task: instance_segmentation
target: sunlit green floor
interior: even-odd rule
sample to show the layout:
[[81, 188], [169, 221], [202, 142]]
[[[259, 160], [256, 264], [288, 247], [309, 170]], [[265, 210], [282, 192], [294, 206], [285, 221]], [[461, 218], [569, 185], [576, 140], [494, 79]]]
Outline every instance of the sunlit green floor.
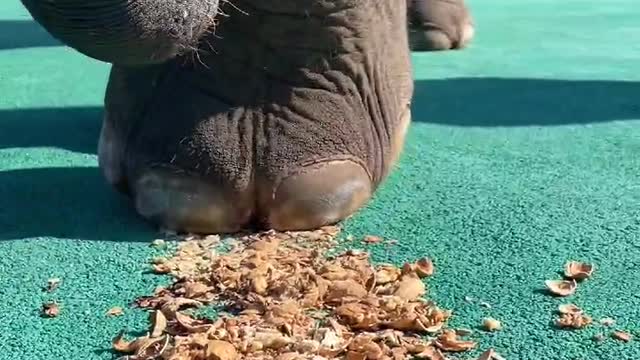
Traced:
[[[375, 248], [376, 260], [397, 262], [425, 255], [435, 259], [438, 274], [427, 282], [433, 299], [454, 312], [453, 326], [476, 327], [486, 315], [502, 320], [504, 331], [477, 336], [483, 348], [494, 347], [508, 359], [634, 359], [640, 357], [640, 41], [640, 9], [634, 0], [577, 0], [561, 2], [549, 0], [475, 0], [470, 3], [476, 18], [478, 36], [469, 50], [414, 55], [416, 86], [413, 124], [402, 162], [370, 206], [347, 224], [347, 230], [357, 235], [372, 233], [400, 240], [396, 248]], [[31, 359], [111, 359], [109, 339], [121, 329], [144, 330], [146, 313], [128, 309], [123, 317], [110, 319], [103, 315], [111, 306], [127, 306], [136, 296], [147, 294], [165, 279], [144, 273], [154, 232], [101, 180], [95, 153], [108, 67], [60, 46], [32, 22], [17, 0], [0, 2], [0, 360]], [[609, 340], [597, 345], [590, 337], [607, 329], [597, 324], [581, 331], [557, 331], [551, 325], [555, 308], [565, 301], [575, 302], [595, 318], [611, 317], [617, 320], [616, 328], [628, 330], [638, 338], [626, 344]], [[598, 266], [594, 276], [569, 299], [554, 299], [542, 293], [545, 279], [556, 277], [567, 259], [590, 260]], [[58, 319], [39, 318], [39, 304], [48, 299], [59, 300], [64, 310]], [[50, 276], [64, 279], [61, 287], [53, 296], [40, 290]], [[490, 309], [465, 302], [466, 295], [492, 304]]]

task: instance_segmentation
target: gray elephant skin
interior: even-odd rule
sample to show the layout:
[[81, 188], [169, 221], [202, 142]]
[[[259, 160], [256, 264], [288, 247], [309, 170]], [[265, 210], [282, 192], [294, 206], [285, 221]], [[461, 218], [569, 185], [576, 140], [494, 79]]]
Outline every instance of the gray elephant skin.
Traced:
[[32, 16], [53, 36], [86, 56], [112, 64], [105, 96], [104, 116], [98, 147], [99, 167], [109, 183], [131, 199], [139, 215], [164, 228], [182, 232], [205, 233], [228, 233], [246, 229], [305, 230], [342, 222], [365, 205], [394, 167], [400, 155], [411, 118], [413, 86], [410, 52], [462, 49], [472, 40], [474, 26], [464, 2], [455, 0], [243, 0], [226, 1], [210, 0], [21, 0]]

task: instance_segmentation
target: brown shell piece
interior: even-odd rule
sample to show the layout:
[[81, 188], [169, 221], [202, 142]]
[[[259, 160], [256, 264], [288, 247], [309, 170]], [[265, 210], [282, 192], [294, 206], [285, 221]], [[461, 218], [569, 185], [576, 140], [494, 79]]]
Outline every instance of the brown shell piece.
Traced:
[[455, 331], [451, 330], [444, 330], [440, 336], [434, 341], [434, 345], [440, 349], [444, 351], [457, 352], [462, 352], [470, 350], [476, 347], [477, 343], [473, 341], [467, 341], [459, 339]]
[[167, 320], [163, 313], [158, 310], [156, 310], [149, 315], [151, 324], [150, 338], [151, 337], [153, 338], [161, 336], [164, 332], [167, 326]]
[[476, 360], [506, 360], [502, 356], [497, 353], [494, 349], [489, 349], [485, 351], [478, 357], [478, 359]]
[[578, 314], [583, 312], [584, 311], [577, 306], [573, 304], [560, 304], [558, 308], [558, 312], [561, 314]]
[[414, 268], [416, 273], [422, 278], [430, 276], [432, 276], [434, 272], [434, 266], [432, 260], [428, 258], [425, 257], [420, 259], [415, 263]]
[[54, 302], [48, 302], [43, 304], [42, 309], [42, 314], [44, 317], [48, 317], [52, 318], [58, 316], [60, 312], [60, 308], [58, 304]]
[[548, 290], [555, 295], [565, 297], [574, 294], [577, 287], [576, 281], [572, 279], [573, 280], [545, 280], [545, 284]]
[[382, 238], [377, 236], [372, 235], [368, 235], [364, 237], [363, 242], [369, 244], [376, 244], [382, 242]]
[[114, 307], [110, 309], [106, 312], [107, 317], [108, 316], [120, 316], [124, 314], [124, 310], [120, 307]]
[[401, 279], [396, 288], [393, 295], [409, 301], [414, 300], [421, 296], [425, 294], [426, 290], [425, 284], [417, 277], [409, 275], [404, 275]]
[[629, 333], [622, 331], [615, 331], [612, 333], [612, 337], [617, 340], [623, 341], [624, 342], [628, 342], [631, 340], [631, 336]]
[[564, 273], [567, 278], [578, 280], [583, 280], [589, 278], [592, 274], [594, 270], [594, 266], [588, 263], [575, 261], [570, 261], [565, 264], [565, 269]]
[[233, 360], [238, 359], [239, 355], [235, 347], [231, 343], [224, 341], [216, 340], [212, 340], [207, 344], [206, 353], [206, 360]]
[[145, 336], [137, 338], [131, 342], [124, 340], [124, 332], [120, 332], [112, 341], [112, 346], [115, 351], [123, 353], [129, 353], [131, 354], [137, 352], [150, 338]]
[[501, 330], [502, 326], [501, 322], [496, 319], [488, 317], [483, 320], [483, 325], [482, 323], [483, 328], [487, 331], [496, 331]]
[[587, 326], [592, 323], [592, 318], [589, 316], [582, 313], [566, 313], [561, 315], [561, 317], [556, 321], [556, 325], [561, 328], [570, 328], [579, 329]]
[[414, 357], [419, 359], [436, 360], [447, 360], [447, 357], [438, 349], [433, 346], [428, 346], [425, 350], [419, 353], [414, 355]]

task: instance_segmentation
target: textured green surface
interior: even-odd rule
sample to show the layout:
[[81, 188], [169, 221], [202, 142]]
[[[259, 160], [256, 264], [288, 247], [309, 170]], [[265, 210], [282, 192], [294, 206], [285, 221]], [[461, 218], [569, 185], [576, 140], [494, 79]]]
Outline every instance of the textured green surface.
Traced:
[[[414, 55], [417, 82], [413, 124], [402, 162], [370, 206], [347, 224], [353, 234], [380, 234], [400, 241], [396, 248], [374, 248], [377, 260], [399, 262], [427, 254], [435, 259], [438, 274], [428, 281], [433, 298], [456, 313], [453, 324], [474, 328], [484, 316], [494, 316], [505, 323], [504, 331], [480, 337], [483, 349], [491, 345], [510, 359], [631, 359], [640, 357], [640, 340], [625, 344], [609, 341], [597, 346], [589, 338], [602, 329], [598, 325], [583, 331], [555, 331], [549, 326], [556, 306], [564, 301], [542, 294], [543, 280], [555, 277], [567, 258], [594, 261], [598, 268], [593, 279], [585, 283], [571, 299], [597, 318], [607, 316], [617, 319], [620, 327], [640, 336], [640, 41], [640, 9], [634, 0], [575, 0], [562, 2], [549, 0], [471, 0], [478, 25], [478, 36], [472, 47], [462, 52]], [[107, 67], [59, 46], [34, 25], [16, 0], [0, 2], [0, 359], [110, 359], [109, 339], [121, 329], [142, 330], [146, 314], [128, 309], [122, 318], [106, 319], [103, 312], [115, 305], [125, 306], [137, 295], [147, 294], [164, 279], [143, 273], [154, 233], [105, 185], [96, 168], [95, 152]], [[63, 278], [62, 288], [50, 297], [63, 303], [63, 314], [57, 319], [38, 318], [38, 306], [50, 296], [39, 289], [50, 276]], [[491, 310], [464, 301], [466, 295], [492, 303]]]

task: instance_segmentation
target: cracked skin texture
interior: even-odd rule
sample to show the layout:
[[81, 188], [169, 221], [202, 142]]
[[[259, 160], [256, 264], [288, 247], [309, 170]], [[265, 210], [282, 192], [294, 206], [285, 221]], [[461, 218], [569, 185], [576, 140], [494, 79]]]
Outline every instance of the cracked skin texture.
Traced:
[[[368, 0], [279, 0], [275, 1], [239, 0], [232, 3], [213, 0], [169, 1], [157, 5], [151, 0], [131, 1], [109, 0], [81, 7], [73, 1], [48, 3], [22, 0], [35, 19], [57, 38], [86, 55], [113, 64], [105, 97], [105, 113], [98, 148], [99, 164], [107, 181], [132, 199], [138, 214], [170, 230], [204, 233], [235, 232], [252, 225], [265, 229], [290, 230], [312, 229], [344, 220], [365, 205], [392, 169], [401, 152], [411, 117], [410, 110], [413, 87], [408, 27], [445, 42], [431, 41], [433, 51], [462, 47], [461, 33], [469, 33], [466, 8], [461, 0], [382, 1]], [[422, 27], [436, 24], [436, 30]]]
[[[280, 14], [275, 10], [254, 9], [251, 3], [237, 2], [220, 10], [230, 15], [221, 20], [215, 34], [202, 40], [216, 51], [202, 52], [195, 58], [180, 57], [164, 64], [143, 69], [114, 66], [107, 89], [105, 127], [110, 127], [110, 137], [119, 143], [115, 163], [117, 170], [111, 180], [123, 189], [130, 189], [140, 212], [159, 222], [191, 231], [236, 231], [255, 218], [265, 226], [285, 229], [315, 227], [340, 220], [361, 206], [388, 173], [400, 150], [409, 118], [408, 112], [413, 84], [405, 32], [406, 14], [398, 2], [362, 2], [358, 5], [343, 1], [332, 4], [335, 8], [323, 13], [312, 6], [308, 16], [300, 9]], [[157, 200], [166, 192], [179, 191], [208, 198], [194, 206], [213, 219], [221, 215], [225, 220], [217, 222], [192, 214], [182, 217], [176, 212], [193, 212], [194, 200], [187, 202], [173, 195], [168, 206]], [[306, 173], [333, 183], [330, 187], [304, 180]], [[346, 210], [336, 209], [343, 201], [333, 188], [346, 194]], [[380, 17], [386, 20], [387, 26], [371, 26]], [[193, 182], [176, 191], [173, 183]], [[308, 219], [295, 219], [300, 212], [306, 213]], [[224, 207], [222, 214], [218, 214], [213, 207]], [[352, 188], [364, 194], [351, 196]], [[352, 173], [350, 177], [341, 176], [343, 172]], [[302, 177], [303, 185], [293, 177]], [[326, 171], [327, 165], [337, 169]], [[248, 16], [235, 9], [244, 9]]]
[[[111, 124], [115, 139], [128, 139], [121, 155], [121, 167], [116, 182], [128, 184], [135, 196], [147, 192], [169, 174], [179, 181], [180, 175], [198, 179], [213, 192], [219, 191], [223, 200], [211, 194], [214, 200], [234, 205], [225, 208], [225, 214], [235, 214], [212, 230], [235, 231], [255, 216], [269, 227], [296, 228], [323, 225], [324, 217], [312, 222], [278, 219], [271, 213], [286, 199], [278, 199], [281, 185], [293, 176], [321, 170], [323, 164], [341, 162], [340, 169], [353, 172], [367, 183], [358, 205], [348, 204], [350, 211], [362, 204], [387, 174], [401, 147], [413, 87], [407, 41], [403, 41], [405, 14], [398, 1], [354, 6], [345, 1], [342, 8], [329, 12], [326, 17], [267, 13], [263, 14], [242, 2], [221, 10], [230, 16], [222, 20], [215, 34], [223, 40], [205, 39], [215, 49], [215, 53], [203, 53], [196, 59], [178, 58], [166, 64], [145, 70], [114, 67], [107, 93], [105, 122]], [[288, 198], [300, 198], [314, 191], [312, 187], [302, 186]], [[389, 20], [388, 26], [372, 27], [372, 23], [379, 15]], [[153, 199], [148, 194], [147, 205], [137, 202], [142, 213], [154, 211], [145, 209]], [[292, 215], [305, 209], [304, 204], [297, 209], [282, 210]], [[327, 182], [340, 175], [329, 172], [323, 176]], [[162, 171], [162, 175], [149, 179], [148, 171]], [[250, 15], [243, 15], [234, 8], [248, 9]], [[324, 189], [320, 196], [330, 197], [331, 189]], [[341, 216], [329, 216], [329, 220], [340, 220]], [[207, 222], [204, 218], [196, 227]]]

